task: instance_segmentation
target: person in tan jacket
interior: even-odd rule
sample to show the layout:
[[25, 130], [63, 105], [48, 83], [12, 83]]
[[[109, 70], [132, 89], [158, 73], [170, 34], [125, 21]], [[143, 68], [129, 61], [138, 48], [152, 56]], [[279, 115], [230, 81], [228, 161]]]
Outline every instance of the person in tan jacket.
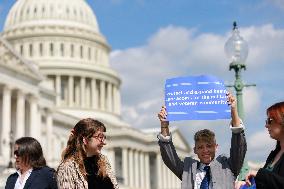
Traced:
[[111, 167], [105, 155], [101, 154], [101, 150], [105, 144], [106, 136], [105, 137], [106, 128], [102, 122], [89, 118], [79, 121], [74, 127], [71, 132], [71, 134], [67, 143], [67, 146], [63, 152], [62, 156], [62, 160], [57, 170], [57, 180], [59, 189], [86, 189], [90, 188], [94, 189], [98, 188], [109, 189], [119, 189], [118, 184], [115, 176], [111, 169]]

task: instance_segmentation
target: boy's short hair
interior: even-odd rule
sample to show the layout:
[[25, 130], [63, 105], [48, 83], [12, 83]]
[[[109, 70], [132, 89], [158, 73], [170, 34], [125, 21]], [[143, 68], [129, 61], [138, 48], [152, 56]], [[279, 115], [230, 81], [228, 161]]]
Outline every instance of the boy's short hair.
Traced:
[[215, 133], [207, 129], [202, 129], [204, 130], [200, 130], [195, 133], [194, 138], [195, 143], [198, 142], [202, 141], [210, 143], [216, 143], [215, 134]]

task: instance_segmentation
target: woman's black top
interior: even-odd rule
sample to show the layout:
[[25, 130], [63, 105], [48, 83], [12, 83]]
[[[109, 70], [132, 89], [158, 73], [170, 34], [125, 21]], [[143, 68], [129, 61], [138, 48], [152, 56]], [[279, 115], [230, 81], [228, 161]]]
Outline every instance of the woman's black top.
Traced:
[[259, 189], [284, 189], [284, 155], [283, 153], [281, 157], [278, 161], [274, 166], [272, 170], [273, 171], [270, 171], [266, 169], [270, 162], [272, 162], [275, 157], [279, 151], [279, 149], [275, 149], [277, 150], [272, 151], [268, 157], [266, 163], [264, 167], [259, 169], [255, 178], [256, 184], [256, 188]]
[[90, 189], [112, 189], [114, 188], [112, 183], [109, 177], [108, 176], [104, 178], [102, 176], [98, 176], [98, 168], [97, 161], [98, 163], [98, 158], [97, 156], [93, 156], [91, 157], [87, 157], [84, 161], [85, 168], [87, 173], [87, 177], [88, 187]]

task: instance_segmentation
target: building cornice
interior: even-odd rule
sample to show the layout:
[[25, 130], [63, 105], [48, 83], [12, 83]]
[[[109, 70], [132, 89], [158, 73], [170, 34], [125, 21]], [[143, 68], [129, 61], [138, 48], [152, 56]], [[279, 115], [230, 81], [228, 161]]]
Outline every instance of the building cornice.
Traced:
[[108, 52], [112, 49], [111, 48], [108, 44], [104, 36], [99, 33], [97, 33], [93, 31], [87, 29], [70, 26], [52, 25], [49, 25], [45, 26], [33, 26], [19, 27], [12, 29], [6, 30], [2, 33], [2, 37], [8, 40], [9, 41], [17, 40], [26, 38], [45, 37], [70, 37], [76, 39], [82, 39], [98, 43], [104, 47]]

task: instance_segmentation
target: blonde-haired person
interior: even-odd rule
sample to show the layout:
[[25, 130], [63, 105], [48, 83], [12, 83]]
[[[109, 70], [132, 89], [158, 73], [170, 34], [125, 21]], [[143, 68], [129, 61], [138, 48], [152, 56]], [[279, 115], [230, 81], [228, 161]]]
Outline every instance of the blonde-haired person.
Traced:
[[237, 189], [246, 184], [251, 185], [250, 179], [253, 178], [255, 179], [256, 187], [258, 189], [266, 189], [270, 188], [277, 189], [284, 189], [284, 100], [283, 102], [279, 102], [269, 107], [266, 111], [267, 117], [265, 125], [268, 131], [271, 138], [276, 140], [276, 144], [275, 149], [271, 151], [269, 155], [263, 168], [261, 168], [257, 171], [251, 171], [247, 174], [246, 179], [246, 183], [241, 181], [237, 182], [235, 188]]
[[57, 180], [59, 189], [92, 189], [96, 188], [101, 189], [119, 189], [116, 178], [112, 171], [109, 163], [106, 156], [100, 153], [104, 145], [106, 145], [105, 141], [106, 137], [105, 136], [106, 128], [104, 124], [97, 120], [91, 118], [87, 118], [79, 121], [74, 127], [71, 132], [71, 134], [67, 143], [67, 146], [63, 152], [62, 157], [62, 161], [58, 168], [57, 173]]

